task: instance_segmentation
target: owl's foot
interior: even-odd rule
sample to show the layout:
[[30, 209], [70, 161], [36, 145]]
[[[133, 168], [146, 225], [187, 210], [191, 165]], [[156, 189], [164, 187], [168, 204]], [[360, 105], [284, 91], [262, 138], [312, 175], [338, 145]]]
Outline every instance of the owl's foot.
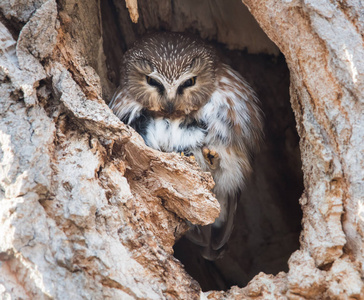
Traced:
[[189, 157], [187, 158], [191, 159], [195, 161], [196, 160], [194, 155], [191, 153], [182, 151], [178, 153], [180, 154], [180, 155], [184, 157]]
[[205, 146], [203, 147], [202, 148], [202, 152], [204, 157], [206, 161], [210, 166], [213, 170], [214, 169], [218, 166], [220, 158], [219, 157], [218, 153], [214, 150], [211, 150]]

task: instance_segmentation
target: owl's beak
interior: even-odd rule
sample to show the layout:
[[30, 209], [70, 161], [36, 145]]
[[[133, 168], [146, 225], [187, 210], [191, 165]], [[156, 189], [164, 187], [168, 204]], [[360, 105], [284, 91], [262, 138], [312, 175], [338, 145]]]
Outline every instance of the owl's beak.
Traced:
[[164, 104], [164, 109], [168, 114], [172, 114], [173, 113], [175, 108], [175, 104], [171, 101], [167, 101], [165, 105]]
[[176, 91], [174, 86], [168, 86], [166, 89], [166, 101], [163, 106], [164, 106], [163, 108], [168, 114], [172, 114], [174, 112], [175, 108], [175, 104], [174, 102], [176, 94]]

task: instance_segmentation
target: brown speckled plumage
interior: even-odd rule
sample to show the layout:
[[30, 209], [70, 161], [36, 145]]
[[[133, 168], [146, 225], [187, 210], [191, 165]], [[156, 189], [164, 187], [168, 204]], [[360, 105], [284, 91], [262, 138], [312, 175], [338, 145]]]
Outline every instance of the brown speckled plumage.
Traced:
[[221, 214], [213, 225], [202, 227], [192, 225], [188, 236], [192, 241], [201, 246], [203, 256], [208, 259], [216, 259], [221, 252], [232, 231], [238, 193], [243, 187], [247, 177], [251, 171], [251, 155], [258, 148], [262, 133], [262, 116], [255, 93], [240, 75], [227, 65], [222, 63], [212, 47], [199, 39], [178, 33], [160, 33], [147, 36], [138, 41], [134, 45], [123, 57], [120, 85], [109, 105], [121, 120], [135, 128], [142, 136], [148, 146], [166, 152], [174, 151], [194, 155], [201, 168], [212, 173], [216, 184], [214, 192], [221, 205]]

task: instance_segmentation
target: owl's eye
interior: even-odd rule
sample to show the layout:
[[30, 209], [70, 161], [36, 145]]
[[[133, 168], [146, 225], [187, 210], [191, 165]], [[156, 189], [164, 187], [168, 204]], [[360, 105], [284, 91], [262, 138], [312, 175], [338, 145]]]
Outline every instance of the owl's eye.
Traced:
[[159, 82], [152, 78], [148, 76], [146, 76], [146, 80], [149, 85], [153, 86], [157, 86], [161, 85]]
[[183, 94], [183, 90], [188, 87], [194, 86], [196, 82], [196, 76], [194, 76], [187, 80], [179, 86], [177, 92], [178, 90], [178, 94]]
[[193, 77], [192, 77], [184, 82], [182, 85], [179, 85], [183, 88], [190, 87], [194, 85], [195, 85], [196, 81], [196, 76], [195, 76]]
[[157, 88], [160, 93], [163, 93], [164, 89], [164, 88], [163, 84], [162, 84], [156, 80], [148, 76], [146, 76], [146, 80], [149, 85]]

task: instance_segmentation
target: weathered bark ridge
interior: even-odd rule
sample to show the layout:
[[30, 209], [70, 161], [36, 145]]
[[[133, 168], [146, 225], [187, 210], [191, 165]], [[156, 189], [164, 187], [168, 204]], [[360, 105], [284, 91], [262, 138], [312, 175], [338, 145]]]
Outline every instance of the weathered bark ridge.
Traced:
[[[195, 162], [177, 155], [161, 153], [146, 147], [140, 137], [116, 118], [101, 98], [111, 94], [116, 76], [106, 68], [99, 2], [81, 2], [46, 0], [5, 1], [0, 2], [0, 146], [0, 295], [4, 298], [42, 299], [51, 298], [171, 299], [225, 298], [234, 299], [364, 299], [364, 229], [363, 220], [364, 116], [363, 112], [364, 86], [364, 58], [362, 4], [355, 1], [340, 2], [292, 1], [244, 1], [260, 25], [285, 56], [291, 75], [291, 100], [300, 138], [305, 190], [300, 200], [303, 212], [301, 246], [289, 259], [289, 271], [274, 276], [260, 273], [244, 288], [234, 287], [228, 291], [202, 293], [198, 284], [184, 270], [180, 262], [174, 258], [172, 246], [187, 229], [186, 220], [196, 224], [211, 224], [219, 213], [218, 203], [209, 190], [214, 186], [210, 175], [200, 171]], [[174, 8], [162, 10], [170, 4], [160, 3], [160, 11], [164, 18], [149, 19], [150, 25], [173, 23], [173, 15], [167, 12], [182, 6], [178, 0]], [[218, 40], [224, 37], [223, 31], [202, 26], [201, 35], [206, 37], [216, 31]], [[135, 0], [129, 7], [135, 21], [137, 17]], [[186, 4], [182, 9], [190, 9], [192, 5]], [[219, 29], [228, 23], [220, 22]], [[203, 5], [195, 9], [203, 12]]]

